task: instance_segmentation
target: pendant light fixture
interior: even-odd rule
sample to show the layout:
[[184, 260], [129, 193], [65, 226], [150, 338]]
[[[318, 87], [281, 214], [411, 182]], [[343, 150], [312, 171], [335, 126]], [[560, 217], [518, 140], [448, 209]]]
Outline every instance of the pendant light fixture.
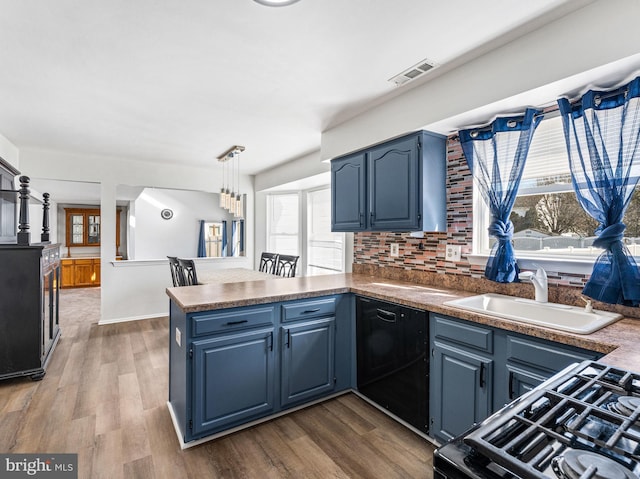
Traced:
[[[245, 150], [246, 147], [235, 145], [218, 157], [218, 161], [223, 162], [223, 184], [220, 195], [220, 207], [225, 209], [235, 216], [240, 216], [243, 208], [239, 185], [240, 181], [239, 174], [239, 157], [241, 152]], [[229, 165], [226, 164], [231, 161]]]
[[227, 167], [227, 177], [226, 184], [227, 186], [225, 192], [225, 209], [228, 210], [230, 209], [230, 192], [231, 194], [230, 187], [230, 183], [231, 175], [229, 171], [230, 169], [228, 165]]
[[239, 152], [235, 155], [236, 169], [236, 175], [237, 185], [234, 209], [236, 217], [242, 218], [243, 215], [242, 210], [242, 197], [240, 193], [240, 176], [239, 172], [240, 162], [240, 154]]
[[226, 175], [225, 177], [226, 169], [225, 162], [222, 163], [223, 168], [222, 175], [223, 180], [221, 189], [219, 197], [219, 207], [222, 209], [226, 208], [225, 207], [225, 203], [226, 191], [225, 187]]

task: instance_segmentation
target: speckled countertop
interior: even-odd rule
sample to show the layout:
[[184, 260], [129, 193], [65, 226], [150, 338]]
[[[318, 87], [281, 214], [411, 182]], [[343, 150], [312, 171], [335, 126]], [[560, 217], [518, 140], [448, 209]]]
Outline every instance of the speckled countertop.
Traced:
[[445, 314], [494, 327], [525, 334], [604, 353], [601, 362], [634, 371], [640, 371], [640, 320], [626, 317], [600, 330], [588, 335], [580, 335], [471, 312], [443, 305], [446, 301], [478, 293], [468, 292], [362, 274], [339, 274], [322, 276], [291, 278], [280, 278], [269, 280], [205, 285], [167, 289], [167, 294], [184, 312], [194, 312], [284, 301], [334, 294], [355, 293], [433, 312]]

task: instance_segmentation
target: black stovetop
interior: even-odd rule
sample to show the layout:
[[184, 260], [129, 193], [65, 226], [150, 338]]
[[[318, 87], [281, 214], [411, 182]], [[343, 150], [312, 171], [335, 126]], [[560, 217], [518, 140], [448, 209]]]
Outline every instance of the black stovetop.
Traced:
[[528, 479], [621, 477], [623, 479], [640, 477], [640, 375], [594, 362], [588, 361], [566, 369], [464, 434], [436, 451], [434, 466], [448, 478], [524, 478]]

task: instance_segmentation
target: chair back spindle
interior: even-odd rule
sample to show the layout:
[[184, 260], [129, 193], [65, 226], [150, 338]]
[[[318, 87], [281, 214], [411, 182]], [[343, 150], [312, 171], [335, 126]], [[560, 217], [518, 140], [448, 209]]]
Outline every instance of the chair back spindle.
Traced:
[[170, 269], [173, 285], [175, 287], [184, 286], [184, 282], [182, 269], [178, 261], [177, 257], [167, 256], [169, 261]]
[[276, 275], [284, 277], [295, 277], [297, 264], [299, 256], [287, 255], [279, 255], [277, 265], [276, 271]]
[[275, 253], [263, 252], [261, 256], [259, 267], [259, 272], [265, 272], [271, 274], [275, 274], [278, 258], [279, 255]]
[[197, 278], [195, 263], [192, 259], [182, 259], [178, 258], [178, 262], [181, 267], [184, 280], [184, 286], [190, 286], [199, 284]]

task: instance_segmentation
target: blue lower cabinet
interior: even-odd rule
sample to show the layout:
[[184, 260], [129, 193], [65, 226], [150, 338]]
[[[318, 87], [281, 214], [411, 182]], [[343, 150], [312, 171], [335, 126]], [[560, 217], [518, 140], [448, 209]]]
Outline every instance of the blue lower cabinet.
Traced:
[[180, 434], [186, 443], [269, 417], [284, 410], [353, 387], [355, 376], [353, 361], [353, 296], [346, 294], [244, 307], [197, 312], [185, 314], [175, 303], [171, 303], [170, 326], [170, 366], [169, 399]]
[[505, 403], [511, 402], [513, 400], [532, 390], [546, 380], [549, 376], [544, 375], [507, 363], [506, 368], [508, 376], [507, 381], [507, 396]]
[[281, 343], [281, 404], [285, 406], [315, 398], [332, 392], [335, 388], [335, 354], [334, 350], [335, 340], [335, 316], [311, 321], [283, 326], [280, 333]]
[[270, 413], [274, 410], [274, 395], [275, 377], [274, 328], [269, 328], [216, 337], [193, 342], [193, 432], [194, 437], [206, 432], [215, 432]]
[[434, 342], [432, 346], [432, 359], [430, 384], [431, 396], [430, 407], [431, 421], [430, 434], [438, 440], [443, 443], [461, 434], [474, 424], [484, 419], [490, 415], [491, 411], [493, 384], [493, 360], [444, 343]]
[[508, 403], [527, 392], [569, 365], [587, 360], [597, 360], [601, 354], [579, 348], [559, 344], [536, 338], [526, 337], [513, 333], [505, 333], [505, 350], [506, 366], [501, 381], [506, 381], [506, 387], [501, 387], [496, 398], [496, 409]]
[[588, 360], [598, 360], [600, 353], [516, 333], [431, 312], [430, 320], [431, 350], [432, 355], [430, 381], [430, 435], [442, 443], [464, 432], [475, 424], [537, 386], [570, 364]]

